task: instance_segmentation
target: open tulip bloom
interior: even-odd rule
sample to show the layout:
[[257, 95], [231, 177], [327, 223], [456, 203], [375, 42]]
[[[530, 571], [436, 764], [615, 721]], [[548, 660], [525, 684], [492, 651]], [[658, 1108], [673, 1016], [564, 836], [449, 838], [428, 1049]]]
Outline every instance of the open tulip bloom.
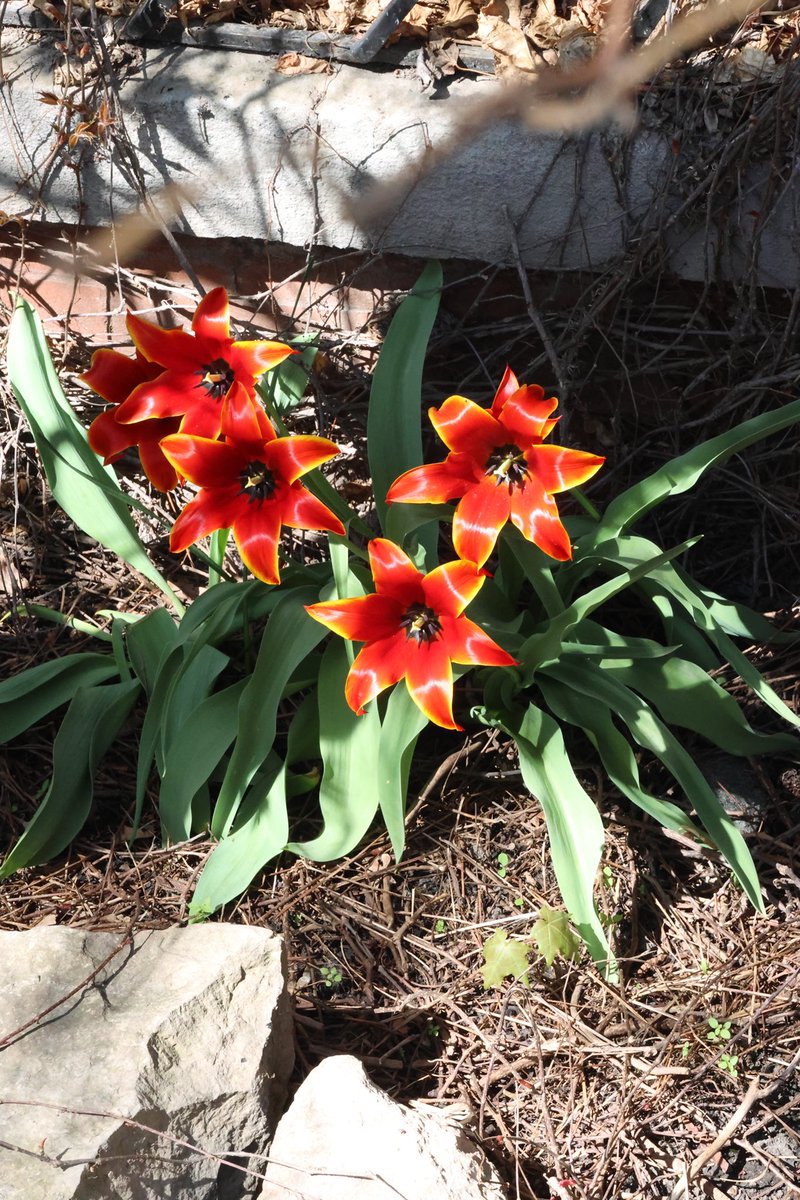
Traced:
[[160, 440], [179, 429], [179, 418], [153, 418], [126, 425], [118, 420], [119, 408], [140, 385], [150, 382], [163, 372], [158, 364], [149, 362], [139, 354], [133, 359], [114, 350], [100, 349], [93, 354], [89, 371], [80, 377], [83, 382], [113, 406], [95, 418], [88, 431], [89, 444], [107, 465], [118, 460], [125, 450], [135, 446], [138, 451], [142, 469], [157, 491], [168, 492], [178, 484], [179, 477], [160, 449]]
[[218, 437], [221, 427], [222, 404], [234, 383], [241, 385], [253, 397], [255, 383], [264, 372], [280, 363], [295, 351], [287, 345], [265, 340], [234, 341], [230, 336], [228, 298], [224, 288], [218, 286], [202, 299], [193, 317], [191, 333], [181, 329], [166, 330], [132, 313], [128, 313], [127, 326], [138, 351], [147, 360], [164, 368], [157, 378], [136, 388], [116, 413], [117, 421], [124, 424], [154, 418], [182, 418], [181, 432], [208, 438]]
[[345, 693], [349, 706], [360, 715], [366, 703], [403, 678], [413, 700], [428, 719], [445, 728], [460, 730], [452, 714], [453, 684], [452, 663], [491, 666], [515, 666], [515, 660], [462, 612], [484, 583], [485, 574], [468, 561], [447, 562], [424, 576], [396, 544], [380, 537], [369, 542], [369, 556], [376, 592], [365, 596], [307, 606], [307, 613], [339, 635], [365, 644], [348, 672]]
[[388, 490], [387, 501], [411, 503], [459, 501], [453, 520], [453, 543], [458, 556], [482, 566], [494, 549], [500, 531], [509, 519], [529, 541], [557, 560], [570, 560], [572, 553], [569, 537], [560, 519], [553, 496], [590, 479], [605, 461], [603, 457], [554, 445], [542, 444], [557, 422], [551, 415], [559, 403], [555, 398], [545, 399], [543, 389], [536, 385], [520, 386], [514, 374], [507, 368], [489, 411], [462, 396], [451, 396], [438, 408], [428, 410], [431, 421], [450, 452], [444, 462], [414, 468], [401, 475]]
[[215, 530], [231, 528], [243, 562], [262, 582], [279, 584], [278, 545], [282, 525], [300, 529], [318, 529], [345, 535], [344, 525], [328, 508], [297, 481], [302, 475], [338, 454], [338, 447], [330, 440], [314, 436], [278, 437], [262, 407], [250, 398], [244, 386], [234, 383], [222, 407], [221, 430], [224, 440], [219, 441], [180, 432], [167, 437], [160, 443], [164, 454], [182, 476], [201, 489], [198, 495], [186, 506], [174, 524], [170, 541], [171, 550], [178, 553]]

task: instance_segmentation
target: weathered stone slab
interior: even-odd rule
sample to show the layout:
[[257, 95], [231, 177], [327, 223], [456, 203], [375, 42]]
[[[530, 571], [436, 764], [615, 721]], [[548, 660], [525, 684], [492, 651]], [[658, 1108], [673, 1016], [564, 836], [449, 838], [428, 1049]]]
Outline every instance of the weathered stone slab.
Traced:
[[286, 1200], [287, 1196], [315, 1200], [384, 1200], [398, 1196], [406, 1200], [505, 1200], [505, 1191], [497, 1173], [465, 1129], [452, 1126], [441, 1113], [425, 1113], [398, 1105], [370, 1081], [357, 1059], [347, 1056], [334, 1056], [317, 1065], [302, 1085], [276, 1131], [261, 1200]]
[[293, 1035], [280, 938], [260, 928], [213, 924], [141, 933], [120, 948], [119, 935], [56, 927], [0, 933], [0, 1200], [205, 1200], [231, 1200], [251, 1194], [258, 1181], [218, 1160], [233, 1153], [235, 1162], [247, 1167], [250, 1154], [263, 1154], [282, 1106], [293, 1059]]
[[[573, 137], [535, 132], [518, 121], [501, 121], [462, 141], [454, 153], [447, 153], [454, 127], [468, 127], [480, 102], [496, 96], [496, 79], [454, 79], [444, 96], [422, 92], [414, 71], [386, 73], [337, 64], [330, 75], [281, 75], [271, 57], [190, 47], [147, 48], [119, 82], [125, 129], [134, 153], [125, 161], [101, 145], [53, 154], [53, 108], [42, 104], [40, 94], [52, 89], [53, 47], [45, 36], [10, 30], [3, 51], [7, 77], [0, 96], [8, 136], [0, 151], [0, 210], [57, 223], [106, 225], [140, 205], [140, 182], [152, 196], [171, 183], [184, 189], [174, 229], [199, 237], [249, 237], [295, 246], [315, 245], [514, 264], [513, 240], [506, 214], [516, 228], [521, 257], [528, 269], [600, 271], [640, 244], [652, 232], [668, 266], [684, 279], [737, 280], [752, 267], [758, 283], [791, 288], [800, 284], [800, 178], [782, 179], [783, 164], [770, 164], [770, 150], [743, 173], [736, 200], [719, 221], [702, 209], [659, 232], [683, 198], [674, 192], [675, 159], [669, 130], [639, 128], [626, 136], [613, 126]], [[394, 197], [378, 218], [367, 222], [358, 202], [377, 184], [397, 180]], [[754, 217], [765, 204], [770, 215], [761, 228]], [[420, 170], [431, 159], [438, 160], [430, 172]]]

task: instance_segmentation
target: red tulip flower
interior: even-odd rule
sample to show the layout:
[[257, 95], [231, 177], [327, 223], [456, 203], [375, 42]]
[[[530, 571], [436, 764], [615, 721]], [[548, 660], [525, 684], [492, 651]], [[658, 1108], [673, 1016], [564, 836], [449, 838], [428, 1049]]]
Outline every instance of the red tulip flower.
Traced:
[[471, 562], [453, 561], [423, 575], [399, 547], [389, 540], [378, 538], [369, 543], [369, 556], [376, 592], [365, 596], [307, 606], [308, 614], [344, 638], [365, 643], [351, 667], [346, 681], [345, 694], [349, 706], [361, 716], [366, 703], [404, 677], [410, 696], [428, 719], [444, 728], [459, 729], [452, 714], [453, 682], [452, 663], [492, 666], [514, 666], [516, 661], [462, 612], [483, 585], [485, 574]]
[[261, 406], [251, 399], [243, 385], [234, 383], [222, 407], [221, 430], [224, 440], [219, 441], [179, 432], [162, 440], [162, 451], [182, 476], [202, 489], [175, 520], [170, 541], [171, 550], [178, 553], [217, 529], [231, 528], [243, 562], [255, 576], [270, 584], [279, 584], [278, 545], [282, 525], [300, 529], [320, 529], [344, 535], [344, 525], [328, 508], [297, 481], [302, 475], [339, 453], [334, 442], [315, 436], [278, 437]]
[[145, 359], [159, 365], [163, 369], [156, 379], [137, 388], [120, 408], [116, 418], [123, 424], [153, 418], [182, 418], [181, 432], [214, 439], [220, 434], [222, 404], [234, 383], [240, 384], [253, 397], [255, 381], [266, 371], [296, 352], [286, 345], [266, 340], [234, 341], [230, 336], [228, 299], [224, 288], [218, 287], [202, 298], [193, 318], [191, 333], [181, 329], [166, 330], [132, 313], [128, 313], [127, 326], [137, 349]]
[[118, 418], [119, 408], [138, 387], [155, 379], [163, 371], [159, 365], [149, 362], [139, 354], [134, 360], [114, 350], [100, 349], [93, 354], [89, 371], [80, 377], [91, 389], [114, 406], [94, 419], [88, 431], [88, 439], [91, 447], [107, 464], [115, 462], [128, 448], [137, 447], [142, 468], [153, 486], [160, 491], [167, 492], [177, 485], [179, 477], [160, 449], [161, 439], [177, 430], [181, 420], [173, 418], [156, 418], [139, 421], [132, 424], [122, 424]]
[[555, 398], [545, 399], [543, 389], [536, 385], [520, 386], [514, 374], [507, 368], [489, 411], [460, 396], [450, 396], [439, 409], [430, 409], [430, 420], [450, 451], [444, 462], [410, 469], [390, 487], [386, 501], [411, 503], [459, 501], [453, 519], [453, 540], [456, 554], [481, 566], [493, 551], [499, 533], [509, 518], [525, 537], [557, 560], [570, 560], [572, 553], [569, 537], [559, 517], [554, 495], [589, 480], [605, 461], [603, 457], [542, 442], [557, 422], [551, 416], [558, 403]]

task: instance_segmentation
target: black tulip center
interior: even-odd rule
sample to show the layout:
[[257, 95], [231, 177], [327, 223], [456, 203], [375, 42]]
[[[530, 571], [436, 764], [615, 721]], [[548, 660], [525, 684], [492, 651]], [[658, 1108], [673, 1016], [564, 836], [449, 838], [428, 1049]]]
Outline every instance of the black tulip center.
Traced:
[[235, 377], [234, 370], [224, 358], [217, 358], [212, 362], [203, 366], [198, 373], [201, 377], [198, 387], [203, 387], [213, 399], [220, 400], [226, 395], [233, 383]]
[[407, 639], [416, 641], [418, 643], [428, 643], [439, 637], [441, 633], [441, 624], [435, 612], [430, 608], [421, 604], [414, 604], [406, 611], [401, 620], [401, 627], [405, 629]]
[[255, 460], [248, 463], [240, 473], [241, 492], [247, 495], [250, 502], [257, 501], [263, 501], [271, 498], [275, 491], [275, 480], [272, 473], [263, 462]]
[[529, 473], [524, 453], [516, 444], [507, 444], [494, 449], [487, 462], [485, 468], [486, 475], [494, 478], [497, 486], [505, 483], [511, 492], [516, 488], [524, 488], [525, 484], [529, 478]]

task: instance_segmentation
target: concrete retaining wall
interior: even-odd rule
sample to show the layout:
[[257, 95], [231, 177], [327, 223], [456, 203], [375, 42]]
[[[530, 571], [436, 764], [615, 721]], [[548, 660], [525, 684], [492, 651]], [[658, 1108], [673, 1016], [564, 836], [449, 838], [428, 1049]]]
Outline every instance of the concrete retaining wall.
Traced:
[[[420, 177], [420, 162], [444, 147], [457, 123], [468, 122], [474, 105], [500, 85], [493, 79], [456, 78], [445, 94], [424, 92], [415, 74], [331, 64], [331, 74], [280, 76], [272, 58], [242, 53], [175, 46], [141, 50], [119, 79], [125, 131], [136, 152], [140, 181], [123, 158], [100, 145], [53, 153], [53, 108], [42, 104], [39, 93], [53, 90], [52, 69], [56, 56], [51, 35], [6, 29], [4, 36], [5, 85], [0, 91], [8, 136], [0, 147], [0, 209], [54, 223], [106, 225], [137, 206], [139, 181], [154, 195], [173, 182], [185, 189], [174, 228], [184, 234], [208, 238], [244, 237], [297, 246], [321, 246], [504, 263], [513, 261], [510, 218], [527, 268], [538, 270], [599, 270], [663, 226], [665, 217], [685, 200], [671, 185], [677, 158], [667, 132], [642, 129], [626, 138], [613, 130], [570, 139], [534, 133], [517, 123], [500, 123], [467, 141], [454, 155]], [[800, 186], [782, 173], [765, 222], [757, 217], [770, 174], [766, 162], [743, 177], [735, 203], [721, 215], [688, 209], [668, 233], [654, 235], [667, 266], [688, 280], [738, 278], [754, 261], [758, 283], [785, 288], [800, 285]], [[359, 218], [359, 199], [387, 178], [401, 181], [390, 209], [369, 225]]]

